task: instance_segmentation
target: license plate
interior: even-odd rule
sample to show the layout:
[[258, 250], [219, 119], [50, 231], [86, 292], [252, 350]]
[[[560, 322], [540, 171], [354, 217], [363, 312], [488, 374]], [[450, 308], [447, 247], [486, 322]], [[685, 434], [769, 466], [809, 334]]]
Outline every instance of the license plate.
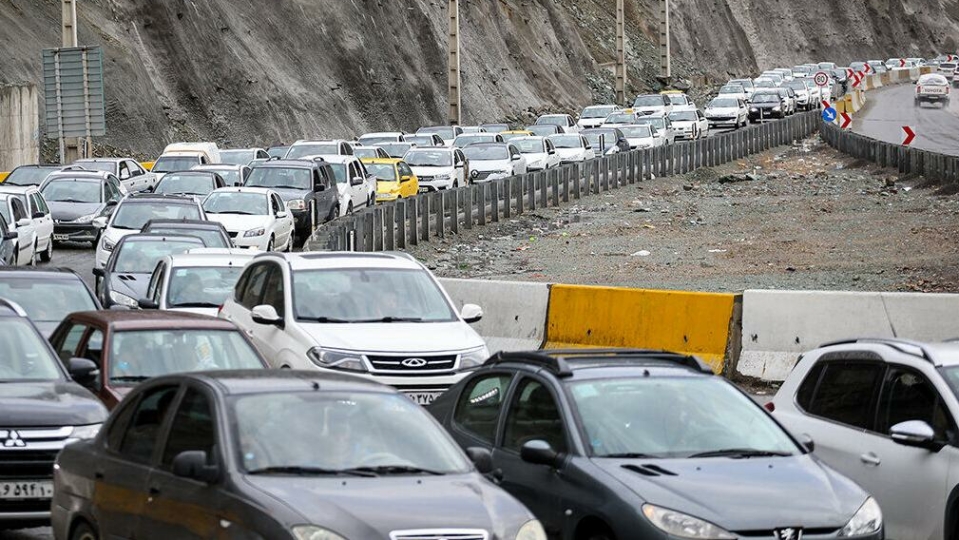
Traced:
[[429, 188], [427, 187], [420, 187], [418, 191], [420, 193], [424, 193], [429, 192]]
[[67, 234], [54, 234], [53, 236], [53, 240], [56, 241], [65, 241], [69, 238]]
[[20, 482], [0, 482], [0, 500], [10, 500], [51, 499], [53, 495], [53, 481], [22, 481]]
[[409, 398], [416, 403], [420, 405], [428, 405], [432, 403], [442, 392], [406, 392], [405, 395]]

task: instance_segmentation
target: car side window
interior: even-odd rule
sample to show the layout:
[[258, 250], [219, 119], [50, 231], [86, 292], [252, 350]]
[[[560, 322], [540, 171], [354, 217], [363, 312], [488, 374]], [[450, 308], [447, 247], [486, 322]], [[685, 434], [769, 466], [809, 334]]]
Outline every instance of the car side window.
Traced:
[[162, 283], [162, 278], [165, 272], [166, 263], [162, 261], [159, 262], [152, 275], [149, 282], [146, 294], [146, 298], [159, 302], [160, 296], [160, 291]]
[[126, 162], [120, 162], [119, 165], [118, 172], [121, 179], [131, 177], [130, 172], [127, 166]]
[[42, 212], [45, 216], [48, 212], [45, 206], [39, 193], [32, 193], [30, 196], [31, 205], [34, 212]]
[[266, 281], [263, 297], [260, 303], [273, 306], [279, 316], [284, 317], [285, 310], [283, 274], [281, 268], [275, 265], [270, 265], [273, 267]]
[[150, 462], [159, 439], [162, 427], [179, 389], [178, 385], [170, 385], [148, 390], [141, 398], [123, 435], [122, 440], [117, 450], [124, 458], [141, 463], [146, 463]]
[[876, 396], [884, 370], [884, 364], [877, 362], [866, 362], [852, 360], [826, 362], [814, 391], [809, 405], [806, 409], [808, 413], [850, 426], [863, 429], [874, 430], [874, 405]]
[[406, 176], [413, 176], [413, 173], [410, 167], [404, 162], [398, 162], [398, 168], [401, 176], [405, 177]]
[[21, 200], [15, 197], [11, 197], [11, 199], [13, 222], [15, 223], [26, 217], [26, 212], [24, 204]]
[[508, 409], [502, 446], [507, 449], [519, 451], [524, 444], [533, 440], [545, 440], [558, 452], [566, 452], [566, 439], [561, 415], [555, 400], [547, 387], [536, 379], [526, 378], [517, 387]]
[[886, 375], [879, 404], [878, 429], [879, 433], [888, 434], [892, 427], [903, 422], [917, 420], [925, 422], [933, 428], [937, 439], [941, 441], [951, 441], [955, 435], [954, 423], [943, 403], [940, 394], [924, 376], [918, 372], [901, 366], [891, 366]]
[[114, 451], [119, 451], [128, 425], [133, 415], [137, 408], [131, 401], [130, 404], [124, 403], [116, 413], [112, 422], [107, 429], [106, 438], [106, 447]]
[[91, 328], [91, 330], [88, 334], [84, 343], [80, 357], [88, 359], [92, 361], [98, 366], [102, 367], [102, 354], [104, 338], [103, 333], [99, 328]]
[[250, 267], [244, 276], [245, 280], [242, 287], [237, 288], [237, 301], [246, 308], [251, 310], [259, 304], [269, 272], [271, 264], [263, 263]]
[[130, 171], [130, 176], [139, 176], [145, 174], [145, 170], [137, 163], [134, 161], [128, 161], [126, 162]]
[[209, 461], [216, 443], [216, 431], [213, 413], [213, 409], [207, 396], [195, 389], [188, 387], [175, 413], [170, 430], [162, 456], [161, 465], [169, 467], [180, 453], [187, 451], [205, 451]]
[[466, 385], [457, 402], [453, 417], [454, 423], [462, 430], [491, 445], [494, 443], [495, 434], [504, 398], [512, 377], [508, 374], [499, 373], [477, 378]]
[[65, 363], [78, 354], [77, 349], [84, 334], [88, 327], [82, 324], [73, 324], [69, 329], [64, 332], [58, 334], [58, 338], [56, 341], [61, 341], [56, 347], [58, 355]]

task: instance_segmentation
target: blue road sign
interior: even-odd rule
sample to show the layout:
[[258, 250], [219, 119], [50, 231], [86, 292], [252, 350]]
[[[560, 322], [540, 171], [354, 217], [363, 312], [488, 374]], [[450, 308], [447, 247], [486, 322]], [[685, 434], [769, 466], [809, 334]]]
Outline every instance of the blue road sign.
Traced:
[[822, 113], [822, 117], [824, 121], [829, 123], [834, 122], [837, 116], [837, 113], [835, 109], [831, 107], [824, 109]]

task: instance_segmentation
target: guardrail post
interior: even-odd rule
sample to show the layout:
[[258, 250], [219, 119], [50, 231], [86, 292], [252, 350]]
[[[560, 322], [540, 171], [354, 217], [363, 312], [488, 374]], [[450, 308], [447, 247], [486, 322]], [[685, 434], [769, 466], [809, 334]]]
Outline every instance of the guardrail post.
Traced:
[[373, 209], [373, 251], [383, 251], [384, 245], [384, 236], [383, 232], [384, 216], [383, 218], [384, 210], [384, 206], [378, 206]]
[[548, 172], [545, 170], [537, 172], [536, 176], [535, 185], [537, 186], [539, 198], [539, 208], [544, 208], [548, 207]]
[[473, 223], [473, 213], [474, 195], [475, 191], [472, 186], [458, 191], [462, 192], [462, 204], [464, 216], [464, 227], [468, 230], [472, 229]]
[[[499, 200], [502, 192], [503, 192], [504, 180], [495, 180], [490, 183], [490, 193], [489, 197], [490, 203], [490, 218], [493, 223], [498, 223], [500, 220], [500, 204]], [[507, 207], [508, 205], [508, 198], [507, 200]]]
[[504, 219], [508, 219], [512, 217], [512, 200], [515, 189], [515, 177], [511, 176], [504, 179], [503, 182], [503, 215]]
[[395, 203], [384, 207], [383, 219], [384, 231], [384, 249], [388, 251], [392, 251], [396, 249], [395, 210]]
[[397, 201], [395, 205], [394, 224], [396, 231], [396, 248], [401, 249], [405, 249], [407, 244], [407, 231], [406, 227], [407, 217], [407, 211], [408, 203], [418, 198], [417, 196], [410, 199]]
[[562, 202], [569, 202], [570, 179], [570, 175], [574, 173], [576, 169], [574, 164], [570, 164], [565, 167], [561, 169], [562, 193]]
[[415, 246], [418, 244], [419, 240], [418, 232], [419, 216], [426, 198], [423, 196], [419, 196], [407, 201], [408, 234], [407, 236], [409, 245]]
[[438, 238], [444, 238], [446, 230], [445, 215], [445, 210], [448, 204], [448, 194], [452, 191], [439, 191], [435, 193], [430, 193], [430, 212], [434, 217], [434, 223], [435, 233]]
[[515, 215], [519, 215], [523, 214], [525, 204], [524, 199], [526, 184], [526, 175], [515, 176], [514, 186], [515, 184], [515, 198], [516, 202], [515, 209]]
[[362, 232], [358, 239], [357, 246], [356, 245], [357, 251], [364, 252], [372, 251], [373, 239], [373, 232], [374, 224], [372, 210], [369, 210], [363, 213], [362, 218], [363, 221]]
[[450, 232], [454, 234], [459, 234], [459, 221], [460, 207], [462, 203], [463, 197], [460, 189], [444, 192], [449, 194], [448, 199], [449, 203], [446, 208], [447, 208], [451, 216], [450, 225]]

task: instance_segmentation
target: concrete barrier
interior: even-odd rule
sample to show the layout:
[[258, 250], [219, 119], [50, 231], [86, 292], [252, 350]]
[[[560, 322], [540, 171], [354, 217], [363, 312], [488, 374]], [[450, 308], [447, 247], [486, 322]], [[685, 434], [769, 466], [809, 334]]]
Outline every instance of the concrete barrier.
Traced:
[[0, 182], [3, 182], [9, 174], [9, 172], [0, 172]]
[[909, 80], [912, 81], [917, 81], [919, 77], [921, 74], [920, 68], [910, 68], [909, 71]]
[[545, 336], [545, 329], [550, 292], [548, 284], [519, 282], [449, 279], [439, 280], [459, 310], [466, 303], [476, 304], [482, 307], [484, 312], [483, 318], [472, 326], [486, 340], [491, 354], [499, 351], [536, 350], [542, 347]]
[[721, 373], [726, 359], [736, 354], [737, 343], [729, 337], [737, 334], [738, 322], [735, 316], [736, 295], [707, 293], [563, 285], [553, 285], [550, 292], [545, 348], [612, 347], [633, 347], [670, 350], [697, 355]]
[[743, 293], [742, 346], [737, 371], [743, 375], [774, 381], [782, 381], [795, 364], [800, 354], [826, 342], [855, 337], [896, 337], [935, 341], [959, 336], [959, 295], [945, 294], [873, 293], [806, 291], [770, 291], [748, 290]]

